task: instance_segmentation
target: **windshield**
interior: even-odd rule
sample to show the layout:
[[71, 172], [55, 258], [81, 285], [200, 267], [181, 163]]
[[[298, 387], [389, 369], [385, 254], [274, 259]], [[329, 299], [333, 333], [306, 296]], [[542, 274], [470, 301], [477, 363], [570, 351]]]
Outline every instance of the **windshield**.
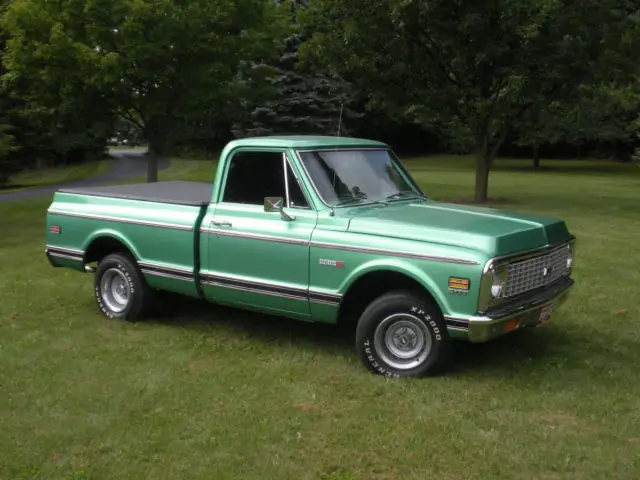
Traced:
[[388, 150], [333, 150], [327, 151], [300, 152], [302, 162], [320, 195], [325, 203], [332, 206], [353, 205], [412, 198], [423, 196], [419, 189]]

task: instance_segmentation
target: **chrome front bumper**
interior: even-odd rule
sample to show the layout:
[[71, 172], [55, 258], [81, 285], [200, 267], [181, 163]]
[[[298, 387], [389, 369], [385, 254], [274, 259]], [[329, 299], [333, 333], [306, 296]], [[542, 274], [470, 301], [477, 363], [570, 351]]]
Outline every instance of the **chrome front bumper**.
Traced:
[[540, 326], [547, 323], [551, 314], [565, 302], [575, 282], [569, 278], [565, 279], [539, 293], [517, 302], [487, 311], [484, 315], [478, 316], [460, 317], [444, 316], [449, 330], [454, 336], [462, 337], [473, 343], [482, 343], [516, 330], [523, 328]]

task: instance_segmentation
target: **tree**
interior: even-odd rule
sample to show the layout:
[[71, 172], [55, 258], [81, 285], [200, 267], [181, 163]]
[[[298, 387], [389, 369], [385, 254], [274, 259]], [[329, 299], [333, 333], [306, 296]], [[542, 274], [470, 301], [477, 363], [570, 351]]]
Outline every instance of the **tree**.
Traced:
[[517, 120], [514, 129], [517, 136], [515, 143], [520, 146], [530, 146], [532, 149], [532, 162], [534, 170], [540, 168], [540, 146], [544, 144], [553, 144], [564, 140], [569, 115], [567, 110], [568, 106], [558, 101], [554, 101], [545, 105], [540, 102], [538, 102], [524, 114], [521, 118]]
[[[53, 164], [81, 162], [91, 158], [101, 157], [104, 152], [104, 145], [113, 120], [104, 97], [98, 91], [87, 89], [85, 80], [75, 72], [73, 56], [58, 60], [50, 55], [54, 47], [65, 48], [56, 30], [37, 32], [37, 28], [44, 26], [48, 20], [41, 11], [29, 17], [30, 10], [20, 10], [18, 2], [10, 2], [2, 16], [0, 26], [6, 40], [6, 52], [3, 57], [1, 106], [19, 148], [12, 156], [13, 163], [21, 167], [40, 166], [48, 160]], [[17, 23], [35, 39], [40, 33], [51, 45], [41, 44], [38, 51], [32, 51], [14, 63], [12, 49], [20, 39], [13, 36], [12, 21], [17, 10], [21, 16]]]
[[560, 101], [537, 105], [516, 126], [519, 144], [533, 147], [534, 168], [540, 167], [537, 155], [537, 147], [542, 144], [550, 144], [561, 142], [579, 147], [589, 143], [599, 145], [601, 149], [608, 150], [617, 160], [630, 161], [637, 135], [640, 130], [640, 82], [637, 77], [622, 85], [610, 83], [576, 86], [576, 90], [580, 93], [578, 100], [570, 104]]
[[242, 61], [264, 57], [268, 58], [281, 47], [278, 41], [284, 24], [273, 2], [266, 0], [246, 0], [239, 2], [219, 0], [94, 0], [55, 2], [44, 0], [14, 0], [8, 8], [5, 24], [11, 35], [7, 45], [7, 63], [10, 73], [19, 74], [38, 84], [36, 92], [39, 98], [44, 98], [57, 87], [65, 86], [78, 94], [77, 98], [96, 104], [96, 110], [114, 112], [139, 126], [149, 144], [147, 181], [157, 181], [157, 155], [166, 153], [175, 141], [174, 125], [202, 110], [225, 104], [225, 99], [236, 94], [235, 80]]
[[[15, 166], [9, 157], [10, 153], [15, 150], [15, 137], [10, 133], [11, 128], [6, 117], [8, 104], [7, 97], [8, 97], [6, 85], [1, 80], [4, 70], [2, 64], [2, 60], [4, 56], [5, 46], [5, 38], [4, 31], [0, 30], [0, 187], [5, 185], [8, 180], [11, 173], [15, 170]], [[0, 2], [0, 15], [2, 15], [6, 7], [4, 2]]]
[[342, 134], [349, 134], [349, 121], [359, 117], [353, 109], [355, 96], [348, 83], [336, 75], [330, 75], [309, 69], [303, 70], [298, 59], [300, 45], [306, 40], [307, 36], [298, 21], [299, 12], [306, 8], [308, 2], [297, 0], [284, 1], [276, 0], [282, 9], [287, 12], [293, 31], [284, 41], [285, 47], [283, 53], [267, 66], [271, 69], [269, 80], [269, 87], [262, 96], [258, 96], [251, 102], [247, 102], [244, 109], [247, 113], [244, 118], [235, 125], [234, 133], [239, 136], [255, 136], [275, 134], [314, 134], [337, 135], [339, 128]]
[[474, 148], [476, 156], [475, 200], [484, 203], [488, 198], [488, 178], [493, 162], [511, 127], [534, 107], [560, 99], [568, 103], [577, 93], [574, 85], [595, 83], [603, 76], [623, 76], [629, 73], [629, 63], [637, 46], [637, 24], [633, 16], [635, 7], [624, 0], [383, 0], [376, 2], [365, 0], [318, 0], [311, 2], [303, 21], [314, 33], [301, 49], [305, 62], [323, 65], [370, 92], [378, 101], [428, 127], [438, 127], [459, 143], [466, 143]]
[[296, 32], [285, 40], [286, 50], [274, 65], [276, 72], [271, 78], [272, 94], [267, 99], [259, 98], [247, 106], [249, 113], [245, 119], [235, 127], [235, 134], [241, 136], [255, 136], [277, 134], [314, 134], [337, 135], [339, 130], [342, 135], [349, 134], [348, 121], [358, 116], [351, 108], [354, 101], [353, 93], [349, 91], [349, 85], [337, 76], [300, 70], [297, 58], [299, 46], [302, 42], [302, 35]]
[[14, 143], [14, 137], [8, 133], [10, 127], [4, 124], [0, 124], [0, 187], [5, 185], [11, 173], [16, 169], [8, 157], [9, 153], [15, 148]]

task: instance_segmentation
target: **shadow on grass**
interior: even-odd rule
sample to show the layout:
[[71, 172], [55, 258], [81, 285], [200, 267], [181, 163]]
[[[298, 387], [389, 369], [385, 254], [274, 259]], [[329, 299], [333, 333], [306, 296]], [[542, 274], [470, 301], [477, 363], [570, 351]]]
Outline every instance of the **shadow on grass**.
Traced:
[[569, 328], [549, 326], [541, 329], [524, 329], [484, 344], [474, 344], [463, 342], [457, 342], [455, 360], [447, 376], [451, 377], [475, 375], [508, 379], [510, 383], [530, 386], [544, 384], [546, 390], [561, 391], [573, 387], [578, 388], [586, 382], [590, 382], [595, 385], [612, 382], [626, 382], [629, 374], [628, 366], [636, 364], [640, 360], [636, 343], [631, 339], [621, 341], [614, 336], [609, 337], [606, 333], [598, 337], [591, 336], [584, 332]]
[[[153, 321], [165, 325], [190, 329], [206, 334], [214, 328], [222, 328], [232, 336], [236, 334], [244, 338], [249, 337], [254, 341], [265, 344], [286, 345], [294, 344], [307, 349], [356, 357], [354, 342], [355, 324], [333, 324], [311, 323], [211, 304], [205, 301], [170, 294], [163, 297], [162, 304], [158, 306], [159, 314], [154, 316]], [[557, 329], [528, 329], [512, 333], [484, 344], [473, 344], [463, 341], [455, 341], [452, 366], [444, 375], [466, 375], [470, 373], [494, 373], [500, 376], [511, 375], [515, 368], [520, 375], [537, 375], [541, 367], [548, 368], [561, 363], [573, 369], [581, 369], [584, 360], [595, 353], [607, 356], [610, 352], [591, 344], [586, 338], [578, 338], [573, 334]], [[580, 345], [588, 341], [589, 345]]]
[[354, 352], [355, 324], [334, 324], [314, 323], [302, 321], [213, 304], [205, 301], [172, 294], [166, 294], [157, 309], [159, 313], [153, 316], [153, 321], [166, 325], [190, 329], [207, 334], [215, 326], [222, 327], [233, 335], [235, 331], [262, 343], [288, 344], [293, 343], [308, 348], [331, 349], [341, 354]]
[[566, 346], [571, 343], [571, 338], [557, 331], [552, 332], [530, 329], [524, 329], [498, 338], [486, 343], [471, 343], [463, 341], [455, 341], [455, 364], [451, 372], [463, 374], [473, 370], [511, 370], [516, 366], [521, 366], [528, 363], [552, 362], [554, 356], [558, 355], [559, 347]]

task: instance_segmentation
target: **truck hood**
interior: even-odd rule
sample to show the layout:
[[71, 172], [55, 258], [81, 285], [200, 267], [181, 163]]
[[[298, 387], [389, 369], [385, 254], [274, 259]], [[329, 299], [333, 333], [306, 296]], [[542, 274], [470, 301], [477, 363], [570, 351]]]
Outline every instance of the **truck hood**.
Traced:
[[498, 256], [525, 251], [569, 239], [570, 235], [564, 221], [556, 219], [483, 207], [467, 206], [429, 201], [416, 203], [392, 203], [385, 207], [359, 208], [350, 209], [349, 213], [352, 217], [347, 228], [350, 232], [449, 245], [481, 251], [492, 256]]

